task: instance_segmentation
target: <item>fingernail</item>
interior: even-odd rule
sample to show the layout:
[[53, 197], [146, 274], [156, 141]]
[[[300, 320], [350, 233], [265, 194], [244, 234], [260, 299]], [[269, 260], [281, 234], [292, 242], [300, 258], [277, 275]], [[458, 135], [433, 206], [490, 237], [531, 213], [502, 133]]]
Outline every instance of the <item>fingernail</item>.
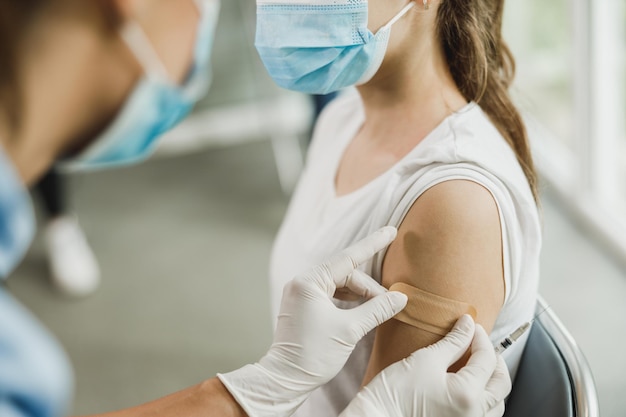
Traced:
[[471, 331], [474, 327], [474, 322], [473, 318], [469, 315], [468, 314], [464, 314], [457, 322], [457, 326], [460, 330], [465, 331]]
[[393, 305], [393, 306], [398, 308], [399, 310], [397, 311], [401, 311], [406, 305], [408, 301], [408, 297], [404, 294], [400, 292], [394, 291], [392, 291], [388, 293], [389, 295], [389, 299]]

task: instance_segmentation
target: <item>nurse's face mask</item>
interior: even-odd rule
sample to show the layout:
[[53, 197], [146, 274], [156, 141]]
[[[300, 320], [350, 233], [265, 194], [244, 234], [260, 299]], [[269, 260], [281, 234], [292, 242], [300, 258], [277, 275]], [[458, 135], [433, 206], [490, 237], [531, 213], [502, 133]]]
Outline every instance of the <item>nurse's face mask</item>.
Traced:
[[367, 28], [368, 20], [368, 0], [257, 0], [257, 20], [256, 47], [267, 70], [276, 83], [283, 88], [313, 94], [327, 94], [349, 86], [366, 83], [375, 75], [383, 61], [386, 51], [392, 26], [414, 6], [413, 0], [400, 11], [385, 25], [374, 34]]
[[[117, 117], [102, 135], [74, 160], [61, 163], [75, 169], [94, 169], [133, 163], [146, 158], [153, 149], [159, 136], [171, 128], [188, 114], [194, 103], [204, 95], [209, 85], [209, 61], [219, 9], [219, 0], [196, 0], [201, 13], [194, 53], [194, 62], [188, 78], [182, 87], [171, 83], [162, 64], [144, 33], [136, 23], [127, 24], [122, 31], [123, 38], [144, 68], [145, 74], [135, 87]], [[35, 227], [35, 219], [29, 196], [12, 164], [0, 146], [0, 279], [6, 278], [20, 261], [31, 243]]]
[[122, 38], [143, 68], [144, 74], [109, 127], [84, 150], [76, 156], [60, 161], [61, 168], [72, 171], [100, 169], [132, 164], [147, 159], [154, 150], [160, 136], [172, 128], [188, 115], [196, 102], [206, 94], [210, 83], [210, 58], [219, 10], [219, 0], [196, 0], [200, 15], [194, 50], [193, 65], [185, 82], [180, 86], [171, 81], [165, 68], [147, 36], [137, 22], [132, 21], [124, 25], [120, 32]]

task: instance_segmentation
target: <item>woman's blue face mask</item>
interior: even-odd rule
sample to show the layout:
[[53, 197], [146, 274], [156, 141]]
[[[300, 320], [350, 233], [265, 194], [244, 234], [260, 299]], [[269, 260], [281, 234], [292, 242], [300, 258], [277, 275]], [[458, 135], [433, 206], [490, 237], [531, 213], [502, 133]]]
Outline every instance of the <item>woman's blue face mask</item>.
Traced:
[[114, 120], [106, 130], [78, 155], [61, 161], [60, 167], [71, 171], [100, 169], [132, 164], [147, 159], [154, 150], [160, 137], [186, 117], [194, 106], [207, 92], [210, 82], [210, 58], [219, 10], [219, 0], [196, 0], [200, 13], [200, 19], [197, 31], [193, 65], [189, 76], [184, 85], [179, 86], [171, 81], [161, 61], [141, 27], [135, 22], [127, 23], [120, 34], [144, 69], [144, 76], [137, 84]]
[[256, 47], [267, 70], [276, 83], [283, 88], [313, 94], [327, 94], [355, 84], [362, 84], [370, 80], [378, 70], [384, 59], [392, 26], [414, 6], [413, 0], [374, 35], [368, 28], [368, 4], [366, 0], [257, 0], [257, 20]]

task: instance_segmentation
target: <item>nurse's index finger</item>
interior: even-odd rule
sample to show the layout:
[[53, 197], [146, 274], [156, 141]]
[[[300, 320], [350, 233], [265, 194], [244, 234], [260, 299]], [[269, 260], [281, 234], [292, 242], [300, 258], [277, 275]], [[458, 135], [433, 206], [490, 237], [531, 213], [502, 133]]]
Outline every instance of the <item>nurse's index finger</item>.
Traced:
[[338, 286], [345, 286], [345, 281], [348, 277], [358, 266], [371, 258], [377, 253], [389, 245], [395, 238], [397, 234], [397, 230], [393, 227], [387, 226], [349, 247], [336, 256], [332, 258], [326, 263], [326, 267], [330, 273], [333, 279]]
[[358, 296], [369, 299], [382, 294], [388, 291], [384, 287], [375, 281], [372, 277], [358, 269], [355, 269], [347, 278], [345, 281], [345, 287], [340, 287], [336, 285], [338, 289], [342, 288], [346, 288]]

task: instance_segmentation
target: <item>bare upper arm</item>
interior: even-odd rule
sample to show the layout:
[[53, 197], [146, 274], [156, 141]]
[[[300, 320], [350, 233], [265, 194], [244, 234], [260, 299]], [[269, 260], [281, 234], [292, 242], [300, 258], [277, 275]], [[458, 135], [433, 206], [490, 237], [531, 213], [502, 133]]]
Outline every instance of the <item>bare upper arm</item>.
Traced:
[[[451, 180], [439, 184], [426, 191], [413, 205], [399, 228], [398, 236], [387, 251], [382, 269], [383, 286], [388, 287], [397, 282], [403, 282], [423, 290], [443, 297], [468, 303], [477, 309], [476, 321], [490, 331], [503, 304], [505, 292], [500, 222], [497, 205], [489, 191], [475, 182], [463, 180]], [[429, 345], [439, 340], [439, 336], [395, 320], [391, 320], [377, 329], [374, 347], [365, 379], [365, 384], [381, 370], [392, 363], [404, 358], [419, 348]]]

